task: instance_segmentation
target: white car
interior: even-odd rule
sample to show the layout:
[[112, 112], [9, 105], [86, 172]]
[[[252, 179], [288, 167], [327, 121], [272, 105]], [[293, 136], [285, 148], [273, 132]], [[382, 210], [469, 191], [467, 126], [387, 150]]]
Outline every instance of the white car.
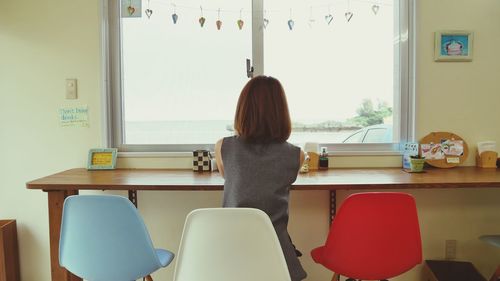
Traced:
[[343, 143], [393, 143], [393, 129], [392, 124], [380, 124], [376, 125], [368, 126], [357, 131], [352, 134], [345, 139]]

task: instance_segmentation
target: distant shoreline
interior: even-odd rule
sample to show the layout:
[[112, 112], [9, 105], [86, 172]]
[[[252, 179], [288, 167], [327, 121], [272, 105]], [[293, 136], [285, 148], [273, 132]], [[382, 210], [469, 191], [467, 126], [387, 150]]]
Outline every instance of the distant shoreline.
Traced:
[[356, 126], [336, 127], [310, 127], [307, 126], [303, 127], [292, 127], [292, 130], [296, 132], [336, 132], [349, 131], [353, 131], [361, 129], [361, 127]]
[[[355, 131], [361, 129], [362, 127], [356, 126], [352, 126], [330, 127], [324, 126], [310, 125], [292, 125], [292, 130], [295, 132], [334, 132], [351, 131]], [[235, 131], [232, 125], [227, 125], [226, 130], [231, 132]]]

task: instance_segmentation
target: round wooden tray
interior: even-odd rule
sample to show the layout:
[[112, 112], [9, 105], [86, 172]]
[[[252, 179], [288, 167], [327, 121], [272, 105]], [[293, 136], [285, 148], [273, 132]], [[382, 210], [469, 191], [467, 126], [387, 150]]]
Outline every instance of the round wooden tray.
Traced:
[[[442, 168], [449, 168], [457, 166], [463, 163], [467, 159], [468, 153], [468, 147], [465, 141], [459, 136], [455, 134], [448, 132], [432, 132], [421, 139], [419, 143], [419, 155], [423, 156], [424, 152], [422, 150], [423, 145], [429, 145], [429, 144], [433, 146], [432, 150], [438, 152], [434, 155], [441, 155], [442, 159], [430, 159], [426, 157], [426, 163], [432, 166]], [[456, 155], [456, 151], [453, 151], [452, 146], [457, 141], [461, 141], [463, 146], [463, 150], [460, 155]]]

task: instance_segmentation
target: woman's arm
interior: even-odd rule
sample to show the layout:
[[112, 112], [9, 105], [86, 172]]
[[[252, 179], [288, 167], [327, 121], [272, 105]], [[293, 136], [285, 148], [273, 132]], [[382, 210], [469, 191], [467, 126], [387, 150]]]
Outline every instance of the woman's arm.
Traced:
[[223, 178], [224, 176], [224, 168], [222, 159], [221, 146], [222, 148], [223, 139], [221, 139], [215, 143], [215, 154], [217, 166], [219, 171]]
[[303, 150], [301, 148], [300, 153], [300, 161], [299, 170], [300, 170], [304, 162], [305, 156], [305, 154]]

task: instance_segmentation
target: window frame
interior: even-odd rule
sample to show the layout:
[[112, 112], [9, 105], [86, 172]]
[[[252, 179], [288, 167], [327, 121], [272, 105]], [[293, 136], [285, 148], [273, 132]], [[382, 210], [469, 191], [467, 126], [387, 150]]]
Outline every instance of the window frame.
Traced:
[[[119, 152], [134, 152], [145, 153], [151, 156], [160, 155], [164, 156], [169, 154], [180, 155], [184, 152], [190, 152], [197, 149], [206, 149], [214, 151], [214, 144], [123, 144], [124, 127], [122, 93], [123, 84], [121, 78], [123, 74], [121, 62], [122, 52], [121, 47], [120, 20], [120, 0], [103, 0], [102, 42], [103, 70], [103, 96], [102, 100], [103, 106], [102, 114], [103, 118], [103, 141], [105, 146], [118, 148]], [[415, 0], [399, 0], [399, 23], [400, 27], [399, 46], [399, 92], [399, 102], [393, 106], [399, 106], [398, 110], [393, 110], [394, 114], [399, 114], [399, 124], [395, 125], [394, 135], [399, 131], [400, 139], [399, 143], [323, 143], [319, 145], [326, 147], [330, 155], [400, 155], [400, 143], [414, 141], [415, 129], [415, 22], [416, 7]], [[260, 25], [264, 17], [263, 12], [252, 14], [252, 59], [254, 70], [254, 75], [264, 74], [264, 32]], [[264, 6], [263, 0], [252, 0], [252, 11], [264, 11]]]

